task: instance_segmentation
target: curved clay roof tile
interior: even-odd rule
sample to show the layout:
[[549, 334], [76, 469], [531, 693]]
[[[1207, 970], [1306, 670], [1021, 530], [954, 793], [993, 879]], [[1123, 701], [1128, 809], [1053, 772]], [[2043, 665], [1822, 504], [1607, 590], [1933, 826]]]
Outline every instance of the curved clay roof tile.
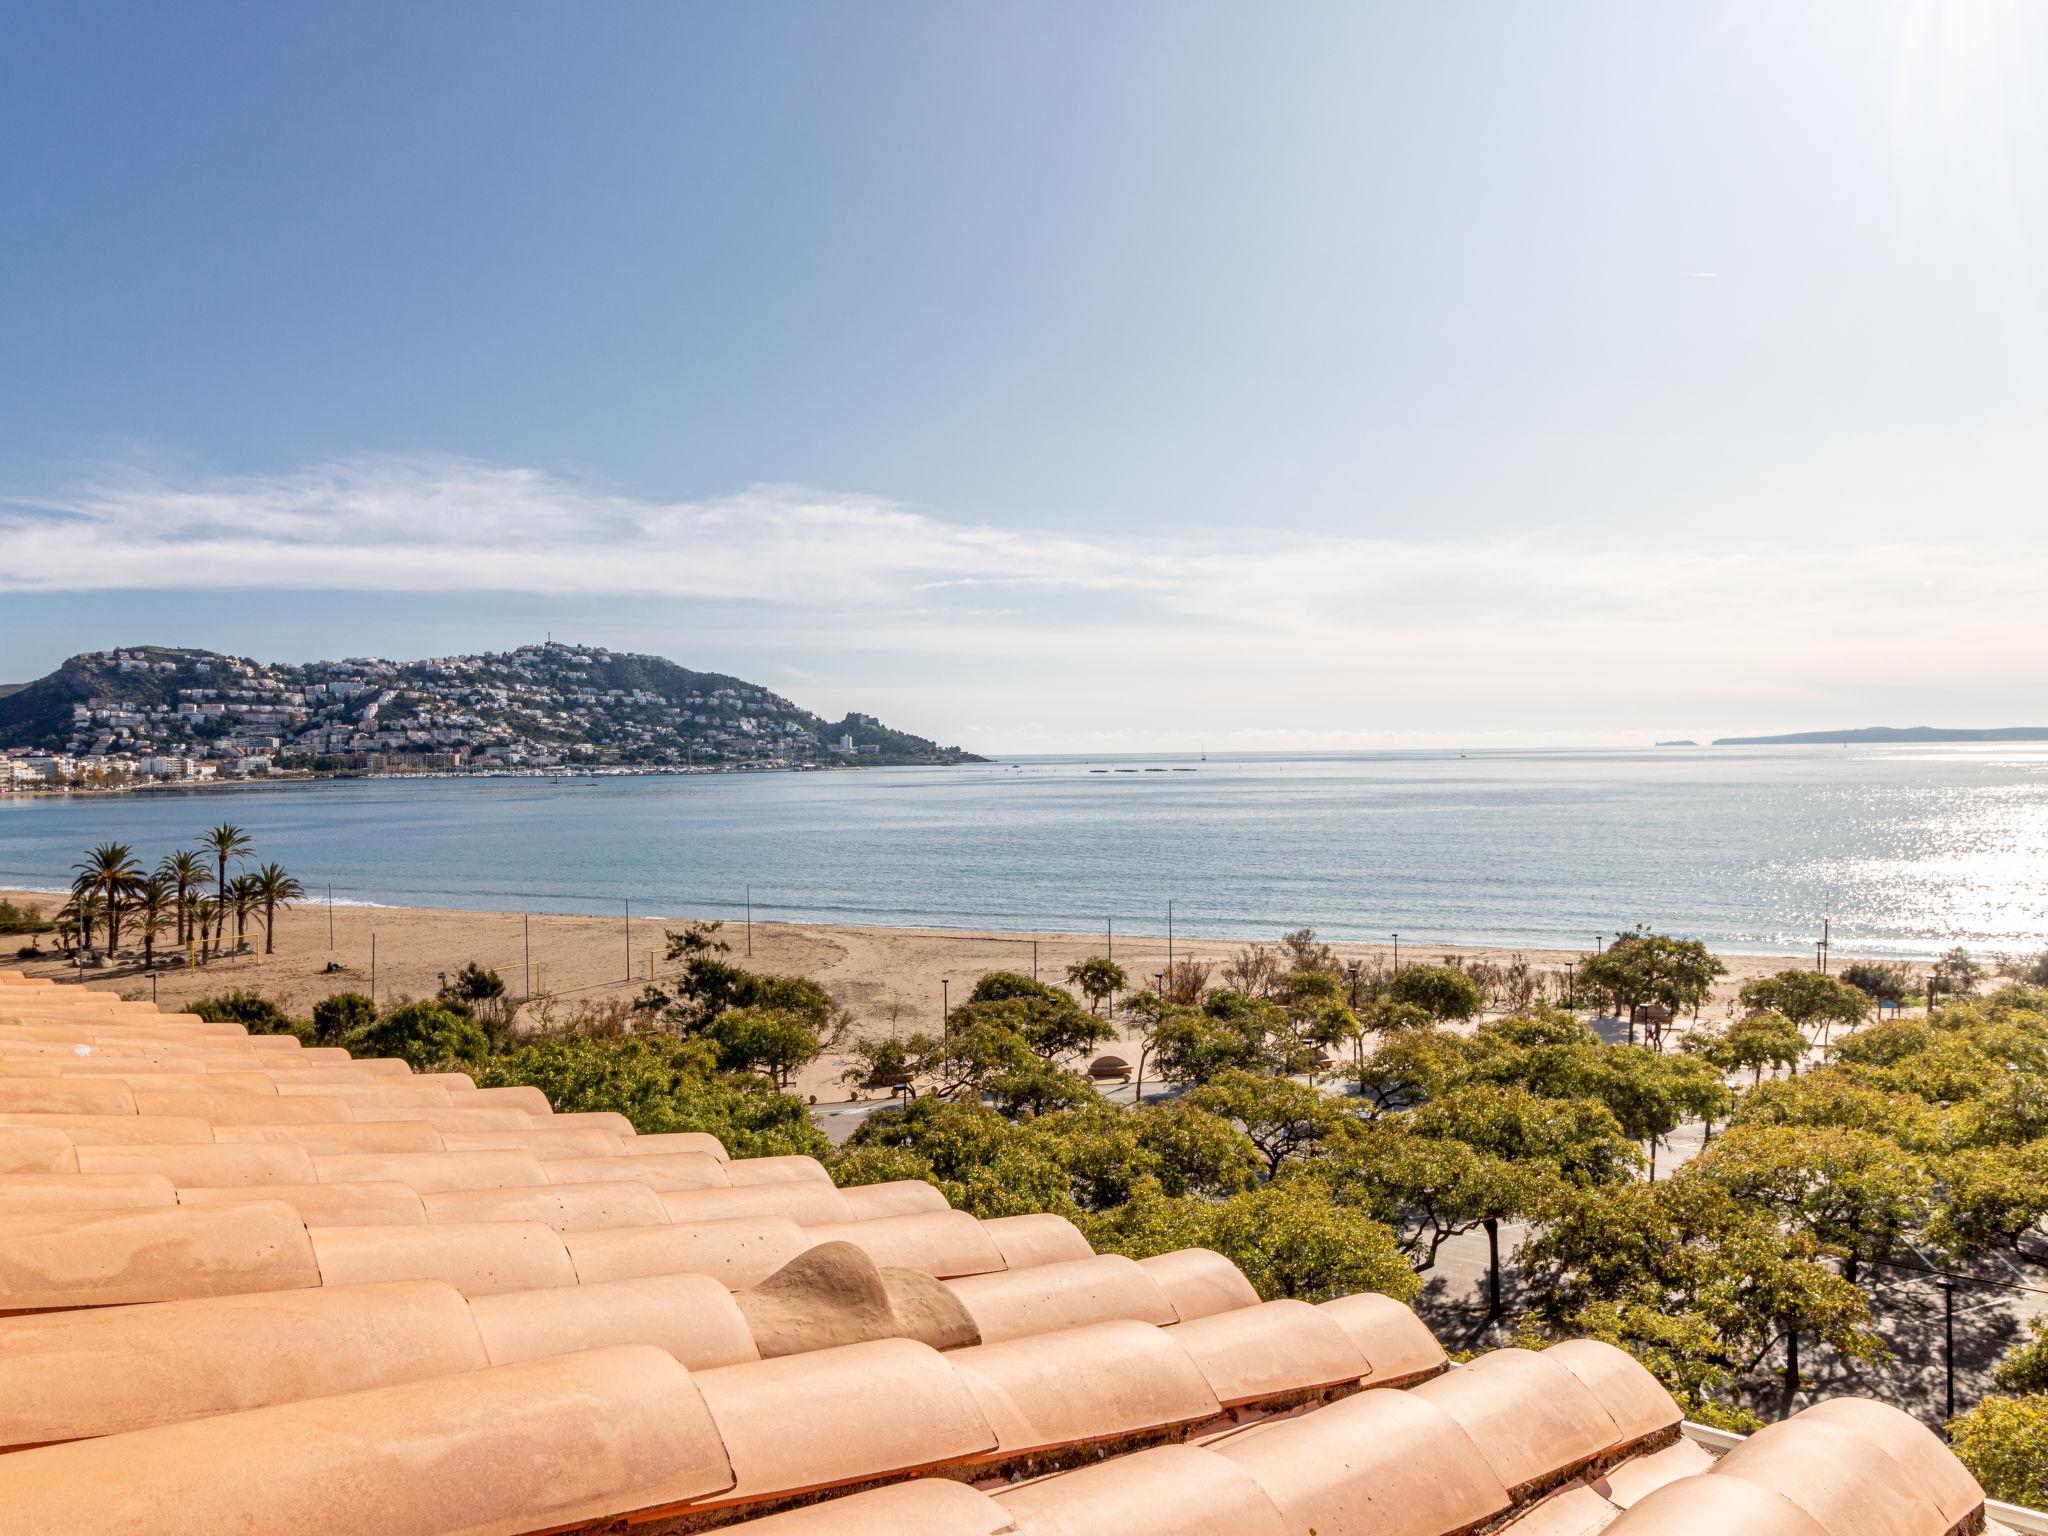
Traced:
[[957, 1278], [944, 1283], [965, 1307], [986, 1344], [1124, 1318], [1163, 1326], [1177, 1321], [1177, 1315], [1156, 1282], [1141, 1265], [1120, 1255], [1099, 1255], [1067, 1263]]
[[1295, 1532], [1372, 1532], [1374, 1536], [1436, 1536], [1470, 1529], [1510, 1508], [1509, 1495], [1478, 1448], [1451, 1417], [1410, 1391], [1371, 1389], [1296, 1417], [1267, 1421], [1213, 1442], [1210, 1449], [1240, 1466], [1259, 1483]]
[[350, 1106], [351, 1116], [356, 1122], [407, 1121], [423, 1123], [441, 1133], [483, 1129], [523, 1129], [532, 1126], [532, 1117], [517, 1109], [460, 1106], [456, 1107], [408, 1107], [384, 1105], [373, 1106], [353, 1102]]
[[789, 1180], [809, 1180], [832, 1183], [830, 1175], [816, 1158], [800, 1155], [787, 1155], [734, 1159], [727, 1164], [730, 1184], [739, 1185], [771, 1183]]
[[677, 1225], [639, 1227], [568, 1233], [564, 1237], [578, 1277], [585, 1282], [679, 1273], [708, 1274], [733, 1290], [761, 1283], [811, 1246], [802, 1229], [782, 1218], [760, 1217]]
[[1359, 1293], [1322, 1302], [1319, 1307], [1341, 1325], [1373, 1365], [1365, 1384], [1377, 1386], [1403, 1384], [1432, 1376], [1448, 1368], [1448, 1355], [1411, 1308], [1379, 1293]]
[[428, 1125], [417, 1121], [357, 1122], [344, 1121], [295, 1124], [215, 1125], [214, 1140], [220, 1144], [262, 1141], [285, 1142], [303, 1147], [310, 1155], [326, 1155], [355, 1152], [435, 1152], [444, 1150], [441, 1134]]
[[31, 1214], [0, 1217], [0, 1314], [41, 1309], [121, 1304], [316, 1286], [321, 1281], [304, 1225], [290, 1207], [272, 1200], [218, 1209], [179, 1207], [105, 1212]]
[[805, 1229], [813, 1242], [849, 1241], [865, 1249], [879, 1266], [917, 1269], [942, 1279], [1000, 1271], [1004, 1268], [1002, 1255], [978, 1221], [963, 1211], [942, 1211], [813, 1226]]
[[1494, 1351], [1410, 1389], [1412, 1395], [1433, 1403], [1458, 1423], [1486, 1457], [1505, 1486], [1518, 1497], [1554, 1485], [1569, 1470], [1585, 1464], [1619, 1442], [1621, 1433], [1597, 1397], [1563, 1364], [1537, 1352], [1511, 1348]]
[[77, 1169], [75, 1150], [71, 1137], [59, 1130], [24, 1126], [0, 1125], [0, 1173], [75, 1173]]
[[445, 1132], [444, 1145], [449, 1150], [494, 1150], [507, 1148], [527, 1151], [542, 1157], [617, 1156], [623, 1152], [623, 1139], [610, 1132], [589, 1128], [559, 1128], [538, 1125], [528, 1128]]
[[1983, 1507], [1985, 1492], [1953, 1453], [1923, 1423], [1894, 1406], [1864, 1397], [1838, 1397], [1814, 1404], [1796, 1416], [1799, 1421], [1839, 1425], [1882, 1447], [1951, 1523], [1961, 1523]]
[[1000, 1454], [1006, 1456], [1112, 1438], [1214, 1418], [1222, 1407], [1198, 1367], [1167, 1331], [1142, 1322], [1114, 1321], [955, 1351], [943, 1357], [966, 1383], [998, 1437]]
[[631, 1182], [539, 1186], [517, 1189], [437, 1191], [421, 1195], [429, 1222], [537, 1221], [560, 1232], [666, 1224], [668, 1217], [659, 1196], [645, 1185]]
[[471, 1296], [572, 1284], [577, 1277], [562, 1236], [538, 1223], [505, 1223], [323, 1227], [308, 1228], [325, 1285], [350, 1285], [402, 1279], [438, 1279]]
[[451, 1101], [448, 1090], [438, 1085], [415, 1085], [408, 1079], [386, 1078], [360, 1085], [292, 1084], [278, 1085], [277, 1092], [284, 1097], [301, 1096], [341, 1099], [353, 1109], [379, 1108], [412, 1111], [450, 1107]]
[[847, 1203], [837, 1189], [807, 1181], [717, 1189], [661, 1190], [658, 1197], [671, 1222], [690, 1222], [754, 1216], [778, 1216], [806, 1226], [852, 1219]]
[[[605, 1130], [620, 1136], [622, 1140], [635, 1138], [635, 1128], [625, 1115], [616, 1112], [581, 1111], [577, 1112], [558, 1112], [549, 1116], [529, 1117], [530, 1122], [537, 1119], [547, 1124], [562, 1128], [575, 1127]], [[694, 1148], [678, 1148], [689, 1151]]]
[[0, 1173], [0, 1215], [32, 1212], [71, 1211], [173, 1206], [177, 1203], [177, 1192], [168, 1179], [158, 1174], [114, 1174], [88, 1175], [65, 1172]]
[[731, 1493], [708, 1503], [745, 1502], [815, 1490], [963, 1461], [993, 1449], [995, 1439], [974, 1400], [943, 1357], [923, 1344], [894, 1338], [700, 1372], [696, 1380], [727, 1448], [737, 1481]]
[[1595, 1490], [1611, 1505], [1626, 1509], [1667, 1483], [1708, 1471], [1713, 1466], [1713, 1457], [1707, 1450], [1689, 1439], [1681, 1438], [1657, 1451], [1631, 1456], [1589, 1480]]
[[1315, 1306], [1296, 1300], [1277, 1300], [1182, 1323], [1172, 1330], [1172, 1337], [1194, 1360], [1225, 1407], [1356, 1382], [1370, 1373], [1371, 1363], [1341, 1326]]
[[424, 1195], [430, 1191], [464, 1189], [500, 1189], [543, 1186], [549, 1182], [542, 1164], [530, 1154], [516, 1151], [480, 1151], [424, 1153], [350, 1153], [317, 1155], [312, 1161], [319, 1182], [390, 1181], [405, 1183]]
[[840, 1193], [850, 1207], [851, 1219], [861, 1220], [950, 1209], [943, 1194], [933, 1186], [921, 1180], [899, 1180], [867, 1185], [841, 1187]]
[[1014, 1519], [1019, 1536], [1099, 1536], [1106, 1531], [1125, 1536], [1293, 1536], [1280, 1513], [1255, 1480], [1229, 1460], [1192, 1446], [1169, 1444], [997, 1492], [996, 1499]]
[[428, 1219], [420, 1196], [407, 1185], [390, 1182], [358, 1182], [333, 1184], [301, 1184], [224, 1188], [186, 1186], [177, 1192], [180, 1206], [224, 1206], [260, 1200], [278, 1200], [292, 1207], [308, 1227], [349, 1226], [420, 1225]]
[[1575, 1482], [1544, 1498], [1508, 1522], [1500, 1531], [1516, 1536], [1599, 1536], [1616, 1518], [1617, 1508], [1584, 1482]]
[[622, 1346], [298, 1402], [0, 1457], [0, 1505], [25, 1531], [92, 1531], [97, 1536], [160, 1536], [164, 1531], [374, 1532], [376, 1536], [500, 1536], [579, 1524], [642, 1509], [677, 1505], [727, 1487], [732, 1474], [687, 1369], [652, 1347]]
[[983, 1229], [1002, 1255], [1006, 1268], [1013, 1270], [1092, 1257], [1095, 1251], [1076, 1226], [1064, 1217], [1049, 1213], [1010, 1216], [983, 1220]]
[[561, 1157], [550, 1155], [541, 1160], [549, 1181], [556, 1184], [634, 1180], [657, 1190], [715, 1188], [729, 1187], [726, 1164], [704, 1153], [687, 1151], [634, 1156], [622, 1155]]
[[61, 1131], [70, 1143], [80, 1146], [115, 1145], [209, 1145], [215, 1141], [211, 1126], [204, 1120], [188, 1116], [80, 1115], [53, 1112], [0, 1114], [0, 1129], [15, 1128]]
[[79, 1168], [82, 1173], [159, 1173], [180, 1186], [241, 1187], [315, 1182], [313, 1161], [301, 1147], [277, 1143], [246, 1143], [191, 1146], [96, 1146], [79, 1148]]
[[1015, 1529], [1005, 1508], [987, 1495], [944, 1477], [932, 1477], [898, 1483], [746, 1521], [725, 1529], [754, 1536], [1004, 1536]]
[[133, 1095], [138, 1116], [183, 1115], [199, 1117], [216, 1126], [256, 1125], [275, 1126], [350, 1120], [348, 1105], [338, 1097], [297, 1097], [270, 1095], [158, 1091], [148, 1079], [133, 1080]]
[[1138, 1261], [1150, 1277], [1159, 1285], [1180, 1319], [1184, 1321], [1240, 1307], [1256, 1305], [1260, 1300], [1255, 1289], [1230, 1260], [1208, 1249], [1185, 1249]]
[[[618, 1133], [622, 1151], [629, 1155], [643, 1155], [682, 1151], [699, 1152], [715, 1157], [721, 1162], [729, 1161], [729, 1152], [716, 1136], [703, 1132], [673, 1132], [638, 1135], [628, 1126]], [[556, 1123], [566, 1117], [557, 1116]]]
[[1647, 1495], [1605, 1529], [1603, 1536], [1834, 1536], [1830, 1531], [1785, 1497], [1741, 1478], [1700, 1475], [1672, 1482]]
[[542, 1122], [552, 1120], [554, 1108], [541, 1090], [529, 1085], [516, 1085], [479, 1089], [473, 1086], [455, 1101], [471, 1107], [512, 1109], [524, 1112]]
[[1545, 1358], [1564, 1365], [1598, 1397], [1616, 1424], [1622, 1443], [1630, 1443], [1679, 1425], [1683, 1413], [1671, 1395], [1642, 1364], [1620, 1348], [1594, 1339], [1577, 1339], [1554, 1344], [1543, 1352]]
[[0, 1111], [94, 1114], [133, 1114], [135, 1110], [133, 1096], [126, 1083], [119, 1080], [97, 1082], [81, 1079], [10, 1078], [0, 1080]]
[[645, 1277], [472, 1297], [469, 1307], [492, 1365], [618, 1344], [646, 1344], [661, 1348], [695, 1371], [757, 1359], [751, 1334], [731, 1292], [710, 1276], [686, 1274]]
[[1832, 1536], [1947, 1536], [1950, 1526], [1933, 1497], [1876, 1440], [1838, 1420], [1816, 1419], [1803, 1413], [1760, 1430], [1720, 1457], [1711, 1478], [1740, 1478], [1776, 1492], [1804, 1510]]
[[0, 1450], [107, 1434], [484, 1367], [489, 1362], [465, 1301], [447, 1285], [419, 1282], [287, 1292], [63, 1312], [0, 1321]]

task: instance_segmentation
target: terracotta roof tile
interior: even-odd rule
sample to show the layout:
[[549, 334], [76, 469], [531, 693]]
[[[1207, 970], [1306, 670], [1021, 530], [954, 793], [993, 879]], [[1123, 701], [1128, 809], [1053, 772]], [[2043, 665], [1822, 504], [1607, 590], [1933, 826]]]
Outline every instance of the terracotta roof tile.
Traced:
[[178, 1203], [187, 1206], [219, 1206], [262, 1201], [280, 1201], [292, 1207], [307, 1226], [422, 1225], [428, 1218], [420, 1196], [404, 1183], [363, 1181], [331, 1184], [297, 1184], [223, 1188], [187, 1186], [178, 1191]]
[[232, 1187], [314, 1182], [314, 1161], [302, 1147], [283, 1143], [246, 1143], [181, 1146], [85, 1146], [77, 1151], [81, 1173], [158, 1173], [180, 1186]]
[[635, 1278], [473, 1297], [469, 1307], [493, 1365], [621, 1343], [649, 1344], [661, 1348], [695, 1371], [757, 1359], [751, 1334], [730, 1290], [705, 1275], [683, 1274]]
[[1703, 1475], [1678, 1480], [1655, 1489], [1606, 1528], [1605, 1536], [1835, 1536], [1796, 1504], [1765, 1487], [1740, 1478]]
[[660, 1197], [645, 1184], [624, 1182], [541, 1186], [512, 1189], [435, 1191], [421, 1195], [429, 1221], [537, 1221], [563, 1232], [664, 1224], [669, 1220]]
[[417, 1282], [297, 1291], [64, 1312], [0, 1320], [0, 1450], [107, 1434], [483, 1367], [489, 1362], [465, 1301], [445, 1284]]
[[322, 1155], [356, 1152], [435, 1152], [443, 1150], [442, 1135], [430, 1126], [415, 1121], [359, 1122], [344, 1121], [331, 1123], [215, 1125], [214, 1140], [220, 1144], [265, 1141], [287, 1142], [304, 1148], [309, 1154]]
[[29, 1129], [61, 1131], [70, 1143], [80, 1146], [115, 1145], [209, 1145], [215, 1140], [210, 1123], [197, 1117], [73, 1114], [57, 1112], [39, 1113], [24, 1112], [0, 1115], [0, 1129]]
[[1544, 1358], [1567, 1367], [1601, 1402], [1615, 1423], [1623, 1444], [1678, 1426], [1683, 1417], [1679, 1405], [1647, 1369], [1624, 1351], [1595, 1339], [1565, 1341], [1544, 1350]]
[[727, 1447], [737, 1481], [730, 1494], [715, 1502], [753, 1500], [834, 1486], [961, 1461], [994, 1449], [995, 1436], [947, 1357], [911, 1340], [883, 1340], [699, 1372], [696, 1380]]
[[1481, 1451], [1450, 1416], [1408, 1390], [1371, 1389], [1294, 1418], [1265, 1422], [1213, 1443], [1212, 1450], [1240, 1466], [1257, 1481], [1288, 1522], [1289, 1533], [1369, 1531], [1374, 1536], [1437, 1536], [1464, 1531], [1509, 1509], [1511, 1498]]
[[1445, 1370], [1449, 1360], [1443, 1348], [1410, 1308], [1388, 1297], [1368, 1292], [1333, 1299], [1320, 1304], [1320, 1308], [1337, 1321], [1349, 1334], [1373, 1366], [1367, 1385], [1383, 1385], [1410, 1382]]
[[1208, 1249], [1187, 1249], [1139, 1260], [1149, 1276], [1159, 1285], [1182, 1321], [1258, 1303], [1257, 1291], [1230, 1260]]
[[[611, 1127], [611, 1133], [619, 1137], [622, 1150], [631, 1155], [642, 1155], [680, 1151], [699, 1152], [715, 1157], [722, 1162], [730, 1160], [727, 1149], [717, 1137], [705, 1132], [673, 1132], [635, 1135], [629, 1123]], [[550, 1123], [559, 1124], [566, 1120], [587, 1118], [580, 1116], [558, 1116]], [[614, 1115], [612, 1119], [623, 1119]]]
[[729, 1187], [725, 1163], [705, 1153], [686, 1151], [632, 1156], [623, 1155], [561, 1157], [547, 1156], [541, 1162], [549, 1181], [558, 1184], [636, 1180], [656, 1190], [718, 1188]]
[[942, 1280], [1003, 1270], [1003, 1257], [980, 1223], [965, 1212], [950, 1210], [813, 1226], [806, 1229], [814, 1241], [848, 1241], [866, 1250], [879, 1266], [918, 1269]]
[[1430, 1402], [1455, 1420], [1484, 1454], [1505, 1487], [1517, 1497], [1553, 1484], [1559, 1472], [1586, 1464], [1620, 1442], [1623, 1436], [1599, 1400], [1571, 1370], [1544, 1354], [1518, 1349], [1503, 1349], [1484, 1354], [1462, 1368], [1439, 1375], [1411, 1389], [1410, 1395]]
[[1880, 1442], [1842, 1422], [1800, 1414], [1757, 1432], [1718, 1459], [1710, 1479], [1739, 1478], [1780, 1494], [1806, 1512], [1832, 1536], [1945, 1536], [1954, 1522], [1945, 1516], [1933, 1490], [1916, 1481]]
[[831, 1184], [830, 1176], [818, 1160], [809, 1156], [791, 1155], [734, 1159], [729, 1162], [727, 1168], [730, 1183], [737, 1185], [780, 1182], [786, 1180], [811, 1180]]
[[842, 1187], [840, 1192], [849, 1205], [853, 1219], [871, 1219], [876, 1217], [914, 1214], [950, 1209], [944, 1195], [933, 1186], [920, 1180], [901, 1180], [874, 1184]]
[[167, 1532], [374, 1532], [376, 1536], [519, 1536], [626, 1511], [680, 1504], [730, 1485], [723, 1449], [686, 1368], [652, 1347], [622, 1346], [291, 1403], [0, 1457], [0, 1505], [23, 1530], [119, 1536], [163, 1536]]
[[852, 1219], [846, 1202], [835, 1188], [806, 1181], [710, 1189], [660, 1190], [659, 1199], [671, 1222], [688, 1222], [754, 1216], [778, 1216], [803, 1225], [818, 1225]]
[[731, 1289], [756, 1285], [811, 1246], [802, 1229], [782, 1218], [757, 1217], [695, 1223], [574, 1232], [563, 1235], [578, 1275], [584, 1282], [664, 1274], [695, 1273], [711, 1275]]
[[305, 1228], [290, 1207], [273, 1201], [210, 1209], [183, 1207], [105, 1212], [39, 1213], [0, 1217], [0, 1313], [67, 1307], [93, 1306], [292, 1289], [321, 1283]]
[[1173, 1340], [1192, 1357], [1225, 1407], [1326, 1387], [1354, 1384], [1371, 1373], [1370, 1362], [1342, 1326], [1319, 1308], [1297, 1300], [1277, 1300], [1185, 1322], [1170, 1330]]
[[941, 1477], [929, 1477], [885, 1486], [742, 1522], [727, 1529], [751, 1536], [1004, 1536], [1016, 1530], [1009, 1513], [998, 1501], [963, 1484]]
[[561, 1235], [538, 1223], [493, 1222], [489, 1223], [319, 1227], [307, 1228], [326, 1285], [351, 1285], [403, 1279], [442, 1280], [469, 1296], [573, 1284], [577, 1275]]
[[1180, 1444], [1152, 1448], [999, 1492], [995, 1498], [1012, 1517], [1021, 1536], [1290, 1536], [1288, 1525], [1259, 1484], [1232, 1461], [1207, 1451]]
[[107, 1174], [85, 1175], [66, 1172], [0, 1173], [0, 1215], [38, 1212], [171, 1206], [177, 1204], [177, 1189], [160, 1174]]
[[0, 1173], [25, 1172], [77, 1172], [77, 1161], [72, 1138], [63, 1131], [52, 1128], [0, 1125]]
[[1177, 1314], [1149, 1273], [1140, 1264], [1117, 1255], [1100, 1255], [1066, 1263], [947, 1280], [947, 1288], [958, 1297], [987, 1343], [1117, 1319], [1133, 1319], [1157, 1325], [1178, 1322]]
[[1216, 1416], [1222, 1407], [1199, 1368], [1164, 1329], [1136, 1322], [1118, 1320], [951, 1352], [944, 1358], [966, 1383], [997, 1435], [1001, 1454], [1010, 1456], [1195, 1423]]
[[1005, 1267], [1013, 1270], [1091, 1257], [1094, 1250], [1078, 1228], [1066, 1218], [1052, 1214], [1028, 1214], [984, 1220], [982, 1224], [984, 1232], [1001, 1254]]
[[513, 1150], [425, 1153], [349, 1153], [317, 1155], [312, 1160], [319, 1183], [367, 1180], [403, 1182], [423, 1194], [434, 1191], [464, 1189], [501, 1189], [542, 1186], [549, 1182], [541, 1162], [530, 1154]]

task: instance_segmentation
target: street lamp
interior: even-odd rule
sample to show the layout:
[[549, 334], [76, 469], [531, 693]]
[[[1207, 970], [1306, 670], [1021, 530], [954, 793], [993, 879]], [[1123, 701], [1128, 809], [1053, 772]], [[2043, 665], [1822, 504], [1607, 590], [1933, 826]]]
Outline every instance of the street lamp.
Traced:
[[1400, 968], [1399, 935], [1396, 931], [1392, 934], [1393, 944], [1393, 966], [1394, 972], [1397, 976]]
[[1358, 988], [1362, 962], [1354, 958], [1347, 966], [1350, 983], [1350, 1006], [1355, 1015], [1358, 1004]]
[[942, 1033], [950, 1035], [949, 978], [942, 978]]
[[1945, 1423], [1943, 1432], [1946, 1437], [1946, 1420], [1955, 1416], [1954, 1332], [1956, 1281], [1944, 1274], [1936, 1282], [1943, 1294], [1944, 1308]]

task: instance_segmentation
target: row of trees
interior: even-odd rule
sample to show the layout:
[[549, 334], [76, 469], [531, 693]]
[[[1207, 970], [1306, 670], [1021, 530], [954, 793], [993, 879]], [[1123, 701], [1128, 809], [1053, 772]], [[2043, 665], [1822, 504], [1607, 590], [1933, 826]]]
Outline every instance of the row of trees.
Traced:
[[250, 916], [262, 915], [265, 953], [273, 953], [276, 914], [305, 896], [304, 885], [274, 861], [230, 875], [230, 868], [253, 864], [253, 842], [241, 828], [225, 822], [205, 834], [198, 849], [169, 852], [151, 870], [136, 858], [133, 844], [110, 842], [91, 848], [74, 868], [70, 902], [57, 914], [57, 929], [67, 949], [92, 950], [95, 933], [103, 933], [108, 956], [119, 950], [125, 925], [140, 942], [147, 965], [168, 931], [178, 946], [193, 945], [202, 961], [224, 950], [228, 923], [232, 918], [237, 946], [246, 942]]

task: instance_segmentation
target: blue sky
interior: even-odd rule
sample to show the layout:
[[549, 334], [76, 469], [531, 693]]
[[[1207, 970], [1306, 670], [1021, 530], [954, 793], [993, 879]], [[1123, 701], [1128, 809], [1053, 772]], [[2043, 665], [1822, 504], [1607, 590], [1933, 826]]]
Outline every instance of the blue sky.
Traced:
[[1503, 4], [19, 6], [0, 30], [0, 677], [36, 675], [72, 651], [141, 640], [196, 642], [263, 656], [438, 653], [556, 634], [654, 651], [989, 748], [1587, 742], [1857, 722], [2038, 723], [2048, 571], [2040, 530], [2048, 444], [2048, 8], [1986, 3]]

